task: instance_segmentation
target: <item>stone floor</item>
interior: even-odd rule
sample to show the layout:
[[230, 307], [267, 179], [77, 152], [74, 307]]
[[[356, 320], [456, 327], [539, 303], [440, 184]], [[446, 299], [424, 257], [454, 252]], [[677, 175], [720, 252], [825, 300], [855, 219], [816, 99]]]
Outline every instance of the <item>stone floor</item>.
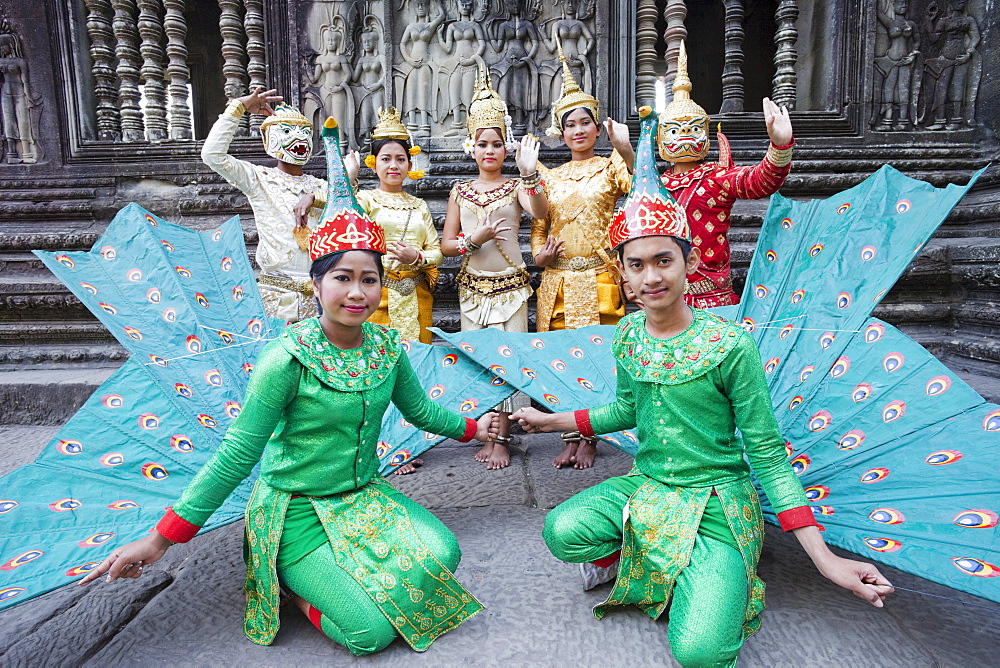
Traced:
[[[560, 444], [556, 436], [527, 436], [508, 469], [491, 473], [472, 460], [473, 449], [449, 441], [424, 456], [428, 465], [416, 475], [394, 479], [401, 489], [431, 509], [455, 532], [465, 553], [457, 575], [487, 607], [486, 611], [440, 639], [425, 653], [414, 653], [399, 639], [379, 655], [358, 659], [320, 635], [294, 607], [282, 608], [281, 629], [272, 647], [256, 646], [241, 635], [243, 566], [240, 557], [241, 525], [231, 525], [176, 547], [141, 580], [61, 589], [0, 613], [0, 666], [182, 666], [367, 665], [377, 666], [528, 665], [563, 666], [672, 666], [664, 621], [655, 622], [634, 609], [613, 612], [599, 623], [589, 609], [606, 597], [610, 584], [589, 592], [581, 591], [576, 566], [561, 563], [549, 555], [539, 535], [546, 510], [582, 489], [628, 469], [629, 458], [603, 445], [597, 465], [588, 471], [555, 470], [549, 465]], [[882, 571], [900, 586], [992, 607], [994, 611], [899, 591], [882, 611], [821, 579], [791, 537], [770, 526], [760, 571], [769, 588], [762, 630], [745, 645], [740, 666], [1000, 666], [1000, 607], [888, 568]], [[0, 475], [31, 459], [58, 427], [0, 427]]]

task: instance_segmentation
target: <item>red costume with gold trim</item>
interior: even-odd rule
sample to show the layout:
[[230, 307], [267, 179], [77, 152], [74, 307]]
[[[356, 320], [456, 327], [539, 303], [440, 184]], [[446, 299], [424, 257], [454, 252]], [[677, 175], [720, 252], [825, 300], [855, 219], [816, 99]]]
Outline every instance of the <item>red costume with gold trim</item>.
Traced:
[[739, 297], [733, 292], [730, 265], [731, 253], [728, 237], [732, 207], [738, 199], [757, 199], [770, 196], [779, 190], [790, 171], [791, 163], [780, 166], [771, 161], [772, 152], [790, 152], [791, 147], [771, 147], [767, 155], [759, 164], [752, 166], [734, 166], [728, 158], [724, 136], [719, 132], [720, 153], [725, 153], [728, 165], [710, 161], [681, 174], [674, 174], [669, 171], [662, 175], [663, 183], [673, 196], [686, 210], [693, 243], [702, 252], [701, 263], [696, 273], [688, 276], [689, 286], [684, 300], [691, 306], [705, 308], [739, 303]]

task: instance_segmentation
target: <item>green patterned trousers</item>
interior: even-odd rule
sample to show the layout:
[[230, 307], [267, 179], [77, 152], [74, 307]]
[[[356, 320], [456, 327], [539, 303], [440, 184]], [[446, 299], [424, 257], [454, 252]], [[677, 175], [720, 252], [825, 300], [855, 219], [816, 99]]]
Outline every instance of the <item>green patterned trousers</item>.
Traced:
[[[707, 509], [690, 554], [690, 562], [677, 577], [668, 609], [668, 638], [674, 658], [684, 667], [735, 666], [743, 640], [743, 623], [748, 601], [748, 584], [746, 567], [741, 553], [735, 547], [730, 533], [728, 542], [720, 539], [719, 527], [725, 527], [725, 515], [715, 516], [712, 502]], [[616, 478], [583, 491], [552, 510], [547, 516], [543, 536], [552, 554], [563, 561], [578, 563], [593, 561], [608, 556], [623, 547], [623, 511], [634, 489], [630, 490], [633, 480], [626, 478]], [[637, 489], [642, 481], [635, 477], [634, 485]]]

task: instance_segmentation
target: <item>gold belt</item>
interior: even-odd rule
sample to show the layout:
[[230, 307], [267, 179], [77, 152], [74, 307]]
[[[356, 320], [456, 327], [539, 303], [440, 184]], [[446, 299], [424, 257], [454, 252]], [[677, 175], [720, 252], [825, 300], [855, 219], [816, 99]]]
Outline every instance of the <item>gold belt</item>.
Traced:
[[559, 270], [583, 271], [599, 267], [606, 263], [599, 255], [595, 254], [587, 257], [579, 256], [575, 256], [569, 259], [559, 258], [549, 265], [552, 269]]
[[530, 281], [530, 275], [523, 269], [516, 273], [512, 273], [495, 276], [477, 276], [470, 273], [463, 268], [457, 274], [456, 281], [461, 290], [470, 291], [483, 296], [492, 296], [520, 289], [528, 285]]
[[393, 290], [403, 296], [407, 296], [413, 293], [419, 284], [421, 276], [402, 278], [398, 279], [387, 277], [383, 280], [383, 285], [388, 288]]
[[719, 291], [732, 291], [732, 280], [729, 276], [721, 286], [716, 283], [712, 280], [707, 278], [688, 284], [685, 289], [685, 294], [690, 295], [695, 295], [709, 293]]
[[290, 279], [266, 274], [262, 274], [257, 279], [258, 284], [293, 292], [297, 292], [307, 297], [313, 296], [313, 285], [311, 281], [297, 281]]

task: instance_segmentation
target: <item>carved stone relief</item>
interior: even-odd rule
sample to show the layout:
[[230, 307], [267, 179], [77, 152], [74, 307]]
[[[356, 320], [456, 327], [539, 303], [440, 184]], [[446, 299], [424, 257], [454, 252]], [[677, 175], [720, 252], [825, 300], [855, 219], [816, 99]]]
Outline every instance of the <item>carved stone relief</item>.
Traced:
[[9, 164], [36, 163], [41, 157], [38, 128], [42, 105], [41, 96], [34, 93], [31, 86], [28, 65], [21, 48], [21, 41], [9, 19], [0, 17], [0, 131], [3, 141], [0, 151], [2, 161]]
[[389, 1], [331, 0], [313, 3], [304, 31], [311, 49], [304, 56], [304, 113], [317, 121], [332, 114], [341, 125], [346, 146], [360, 148], [377, 119], [377, 107], [396, 106], [412, 135], [420, 142], [428, 138], [453, 138], [456, 149], [465, 133], [466, 112], [479, 68], [489, 69], [495, 89], [506, 99], [516, 135], [544, 132], [551, 102], [561, 94], [561, 67], [557, 55], [557, 37], [573, 74], [586, 90], [593, 91], [594, 28], [595, 0], [394, 0]]
[[932, 131], [954, 131], [974, 126], [977, 117], [976, 102], [982, 71], [982, 60], [980, 52], [980, 29], [985, 19], [985, 7], [982, 1], [952, 0], [880, 0], [877, 7], [878, 37], [876, 48], [872, 127], [878, 131], [908, 131], [914, 129]]

